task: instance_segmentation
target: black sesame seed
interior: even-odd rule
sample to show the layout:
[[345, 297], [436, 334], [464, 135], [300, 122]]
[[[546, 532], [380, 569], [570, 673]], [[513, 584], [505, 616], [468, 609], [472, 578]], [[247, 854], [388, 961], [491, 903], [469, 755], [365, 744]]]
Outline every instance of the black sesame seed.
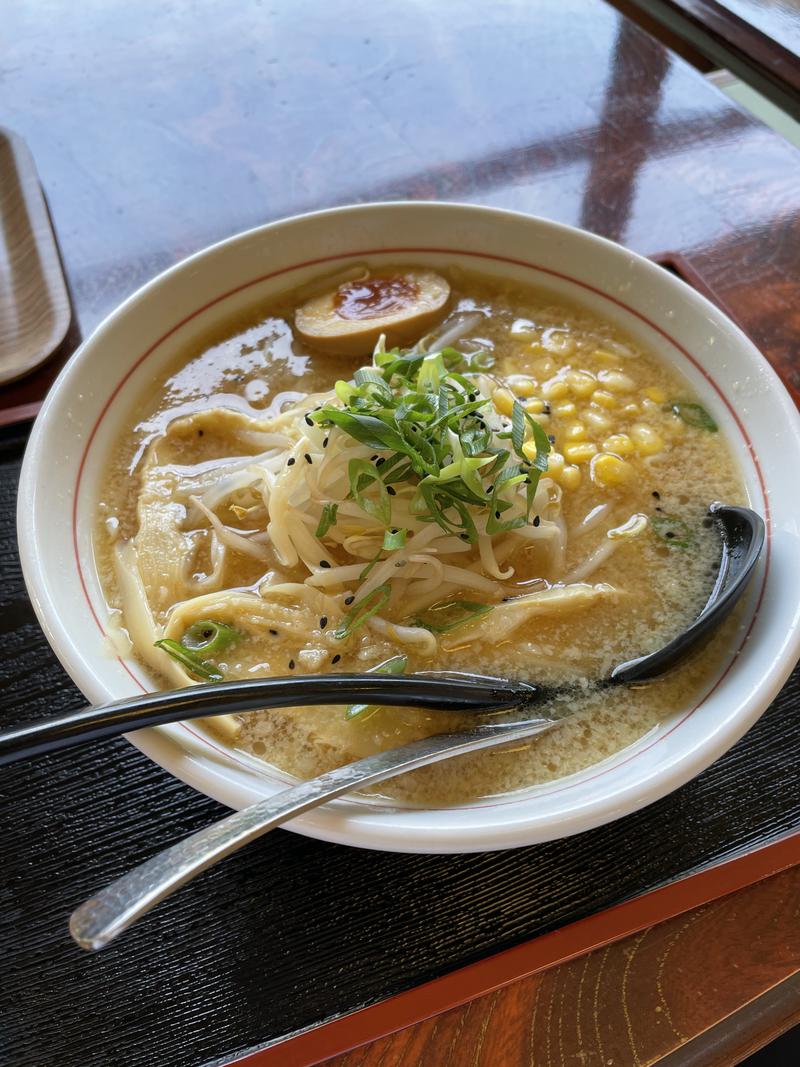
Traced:
[[394, 496], [396, 495], [396, 491], [393, 486], [390, 485], [386, 487], [387, 492], [390, 496]]
[[652, 495], [656, 500], [660, 500], [660, 494], [658, 491], [654, 491], [653, 490]]
[[313, 421], [307, 413], [304, 418], [307, 425], [312, 426], [314, 425]]
[[462, 540], [468, 541], [469, 537], [467, 533], [462, 533], [459, 535]]
[[294, 457], [291, 457], [287, 462], [287, 466], [291, 466], [295, 464], [296, 461]]
[[307, 462], [307, 463], [312, 464], [312, 457], [307, 453], [303, 455], [305, 456], [304, 457]]
[[383, 465], [386, 461], [385, 457], [380, 457], [376, 462], [376, 467], [379, 467]]
[[295, 663], [294, 659], [290, 659], [289, 662], [288, 666], [289, 670], [294, 670], [295, 668]]
[[380, 457], [376, 454], [372, 456], [371, 455], [370, 460], [372, 462], [374, 462]]
[[485, 490], [487, 494], [491, 494], [493, 492], [494, 486], [490, 485]]
[[675, 533], [672, 531], [668, 531], [664, 534], [667, 539], [671, 539], [675, 537]]
[[548, 415], [552, 414], [551, 413], [551, 406], [549, 402], [545, 402], [544, 405], [542, 413]]
[[323, 449], [327, 447], [329, 442], [329, 438], [326, 436], [323, 440], [322, 445]]
[[536, 515], [533, 520], [532, 525], [537, 528], [540, 524], [541, 520], [539, 515]]
[[340, 654], [336, 654], [332, 659], [332, 664], [336, 664], [337, 663], [341, 660], [341, 656]]
[[555, 435], [550, 434], [552, 435], [548, 435], [548, 439], [551, 444], [555, 444], [556, 440], [556, 439]]
[[324, 569], [328, 569], [332, 566], [331, 565], [328, 561], [324, 559], [320, 561], [319, 566]]
[[658, 506], [654, 509], [658, 512], [662, 512], [663, 510], [664, 509], [659, 506]]
[[198, 437], [202, 437], [204, 434], [204, 433], [203, 429], [198, 429], [197, 434]]
[[324, 616], [320, 617], [320, 629], [324, 629], [327, 625], [328, 621], [328, 617], [327, 616]]
[[495, 511], [495, 517], [496, 519], [500, 519], [501, 515], [501, 512], [499, 511]]
[[269, 631], [270, 635], [274, 636], [278, 636], [278, 630], [274, 629], [271, 628]]
[[355, 599], [354, 595], [352, 595], [345, 598], [344, 603], [347, 606], [351, 605], [354, 601]]

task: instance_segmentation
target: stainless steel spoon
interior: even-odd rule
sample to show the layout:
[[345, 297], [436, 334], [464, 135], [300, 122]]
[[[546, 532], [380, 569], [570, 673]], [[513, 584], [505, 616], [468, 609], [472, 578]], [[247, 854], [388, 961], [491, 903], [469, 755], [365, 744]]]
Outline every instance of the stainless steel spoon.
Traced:
[[[436, 735], [356, 762], [300, 784], [227, 817], [167, 849], [120, 878], [79, 907], [70, 920], [70, 933], [80, 946], [93, 951], [102, 948], [163, 899], [222, 858], [289, 819], [348, 792], [451, 757], [534, 736], [559, 724], [557, 719], [529, 715], [513, 722], [488, 722], [466, 730]], [[681, 635], [656, 653], [619, 665], [612, 673], [606, 684], [643, 681], [669, 669], [701, 643], [737, 602], [763, 546], [765, 526], [759, 516], [749, 509], [713, 504], [710, 510], [719, 526], [722, 542], [722, 563], [712, 594], [697, 620]], [[412, 678], [382, 676], [389, 688], [371, 694], [370, 698], [384, 703], [413, 703], [406, 683], [401, 687], [402, 699], [396, 700], [398, 682], [414, 682]], [[528, 685], [517, 692], [517, 702], [530, 706], [543, 691]], [[499, 688], [496, 706], [502, 706], [510, 691]], [[498, 679], [480, 679], [477, 685], [500, 685]], [[339, 689], [336, 703], [346, 701]], [[375, 683], [378, 675], [367, 675]]]

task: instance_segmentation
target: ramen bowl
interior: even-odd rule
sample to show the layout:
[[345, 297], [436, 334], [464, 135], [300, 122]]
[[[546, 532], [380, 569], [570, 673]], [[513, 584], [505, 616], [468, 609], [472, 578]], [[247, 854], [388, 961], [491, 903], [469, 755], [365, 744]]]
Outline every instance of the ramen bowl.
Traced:
[[[150, 282], [119, 307], [78, 350], [57, 379], [33, 428], [22, 471], [18, 518], [20, 548], [26, 582], [41, 625], [67, 672], [93, 704], [131, 696], [157, 687], [138, 660], [117, 655], [107, 637], [110, 622], [92, 545], [103, 468], [133, 403], [197, 339], [248, 308], [354, 262], [389, 263], [401, 260], [442, 268], [457, 266], [549, 290], [606, 318], [683, 374], [701, 401], [711, 406], [740, 466], [750, 504], [766, 519], [767, 545], [749, 592], [743, 624], [714, 677], [692, 706], [666, 719], [633, 745], [579, 773], [516, 793], [433, 809], [359, 796], [334, 802], [292, 821], [289, 828], [323, 839], [364, 847], [413, 852], [464, 852], [513, 847], [573, 834], [628, 814], [674, 790], [699, 773], [741, 737], [773, 700], [800, 654], [800, 555], [792, 473], [800, 467], [800, 419], [783, 385], [755, 347], [716, 307], [657, 265], [599, 237], [540, 218], [468, 205], [425, 203], [360, 205], [300, 216], [243, 233], [192, 256]], [[291, 783], [287, 774], [229, 747], [193, 723], [148, 728], [129, 735], [129, 740], [172, 774], [222, 803], [238, 808], [268, 797]]]

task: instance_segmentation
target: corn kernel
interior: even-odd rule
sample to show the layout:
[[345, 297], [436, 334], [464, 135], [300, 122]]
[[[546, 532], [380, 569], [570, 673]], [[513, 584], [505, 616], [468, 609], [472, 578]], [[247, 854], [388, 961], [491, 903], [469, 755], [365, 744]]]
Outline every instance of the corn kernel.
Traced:
[[541, 390], [542, 396], [548, 400], [559, 400], [564, 398], [568, 395], [569, 389], [568, 384], [563, 380], [558, 378], [554, 378], [544, 383]]
[[667, 401], [667, 396], [663, 389], [656, 387], [649, 387], [644, 390], [644, 396], [657, 404], [662, 404]]
[[615, 455], [604, 453], [594, 457], [591, 462], [590, 471], [592, 479], [596, 484], [606, 487], [614, 487], [629, 483], [635, 475], [635, 471], [628, 462]]
[[577, 411], [576, 405], [570, 401], [559, 403], [559, 404], [552, 408], [552, 414], [558, 417], [566, 417], [575, 415]]
[[630, 437], [626, 434], [614, 434], [603, 441], [602, 445], [603, 451], [615, 453], [620, 456], [628, 455], [634, 452], [634, 446]]
[[579, 397], [585, 397], [590, 395], [596, 387], [596, 381], [593, 375], [587, 372], [571, 370], [566, 373], [565, 378], [574, 394]]
[[620, 357], [616, 354], [603, 349], [596, 349], [593, 354], [594, 359], [607, 365], [612, 364], [618, 365]]
[[607, 432], [611, 426], [611, 420], [606, 416], [600, 412], [589, 410], [584, 412], [583, 417], [585, 422], [588, 423], [591, 429], [597, 432]]
[[593, 442], [585, 441], [579, 441], [574, 443], [570, 443], [564, 446], [563, 451], [565, 459], [572, 463], [581, 463], [588, 462], [598, 452], [597, 447]]
[[633, 391], [635, 384], [629, 376], [619, 371], [613, 370], [604, 370], [599, 373], [598, 378], [607, 389], [615, 393], [627, 393]]
[[597, 404], [607, 409], [615, 408], [618, 404], [617, 398], [610, 392], [603, 390], [595, 390], [592, 395], [592, 401]]
[[[548, 455], [548, 474], [556, 479], [563, 470], [565, 465], [564, 456], [560, 453], [552, 450]], [[533, 442], [526, 442], [523, 448], [526, 456], [531, 460], [535, 458], [536, 450]]]
[[532, 414], [539, 414], [543, 412], [545, 408], [545, 402], [539, 398], [532, 398], [526, 401], [524, 405], [526, 411]]
[[686, 425], [679, 416], [673, 416], [664, 421], [663, 430], [671, 438], [683, 436], [686, 431]]
[[631, 436], [635, 444], [637, 451], [642, 455], [652, 455], [661, 451], [665, 445], [662, 437], [648, 426], [644, 424], [638, 423], [631, 428]]
[[513, 404], [515, 399], [513, 394], [510, 390], [503, 388], [495, 390], [492, 396], [493, 403], [496, 410], [499, 414], [509, 416], [512, 414]]
[[623, 406], [622, 410], [624, 414], [631, 415], [636, 415], [640, 414], [640, 409], [639, 405], [635, 402], [629, 402]]
[[542, 338], [542, 345], [549, 351], [563, 357], [571, 355], [574, 351], [575, 347], [575, 343], [573, 339], [567, 331], [554, 328], [546, 329]]
[[548, 357], [540, 359], [533, 365], [533, 369], [537, 377], [541, 380], [550, 376], [556, 371], [556, 365], [552, 359]]
[[532, 378], [521, 375], [515, 375], [506, 380], [508, 384], [517, 397], [528, 398], [534, 396], [536, 389], [536, 383]]
[[569, 441], [580, 441], [585, 439], [587, 435], [586, 426], [580, 422], [573, 422], [565, 427], [564, 432], [564, 437]]
[[558, 479], [561, 486], [565, 489], [573, 491], [579, 487], [581, 480], [581, 471], [577, 466], [571, 465], [565, 466]]

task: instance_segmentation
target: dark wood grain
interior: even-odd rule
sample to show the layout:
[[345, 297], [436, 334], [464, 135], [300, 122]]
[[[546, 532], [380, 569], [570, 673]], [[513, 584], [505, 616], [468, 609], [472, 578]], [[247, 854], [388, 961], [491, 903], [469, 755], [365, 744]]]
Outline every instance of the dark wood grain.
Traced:
[[[800, 989], [787, 989], [770, 1010], [748, 1012], [748, 1026], [711, 1028], [800, 971], [800, 870], [795, 869], [562, 966], [524, 980], [345, 1055], [328, 1060], [325, 1067], [459, 1067], [468, 1062], [474, 1067], [566, 1067], [573, 1064], [612, 1064], [645, 1067], [676, 1055], [673, 1067], [728, 1067], [761, 1044], [755, 1034], [778, 1035], [800, 1010]], [[707, 1033], [702, 1046], [691, 1043]]]
[[[45, 186], [84, 333], [153, 274], [213, 240], [295, 211], [351, 201], [435, 197], [501, 205], [588, 226], [646, 254], [676, 252], [796, 385], [800, 297], [800, 153], [743, 113], [692, 70], [598, 0], [502, 0], [488, 8], [463, 1], [363, 4], [196, 2], [74, 5], [52, 0], [46, 4], [3, 6], [3, 120], [26, 136]], [[800, 678], [796, 675], [777, 703], [743, 742], [699, 779], [656, 806], [581, 838], [513, 852], [461, 857], [399, 856], [338, 848], [282, 832], [268, 837], [177, 896], [108, 952], [94, 958], [80, 954], [66, 938], [67, 913], [88, 893], [141, 858], [220, 814], [220, 807], [166, 775], [123, 741], [6, 770], [0, 779], [0, 818], [4, 847], [0, 894], [0, 1063], [24, 1067], [86, 1067], [208, 1064], [429, 980], [800, 825]], [[21, 438], [5, 438], [0, 493], [0, 721], [76, 706], [80, 698], [50, 653], [26, 599], [15, 555], [13, 508]], [[559, 994], [549, 1007], [551, 1023], [561, 1012]], [[419, 1062], [436, 1063], [436, 1045]]]

